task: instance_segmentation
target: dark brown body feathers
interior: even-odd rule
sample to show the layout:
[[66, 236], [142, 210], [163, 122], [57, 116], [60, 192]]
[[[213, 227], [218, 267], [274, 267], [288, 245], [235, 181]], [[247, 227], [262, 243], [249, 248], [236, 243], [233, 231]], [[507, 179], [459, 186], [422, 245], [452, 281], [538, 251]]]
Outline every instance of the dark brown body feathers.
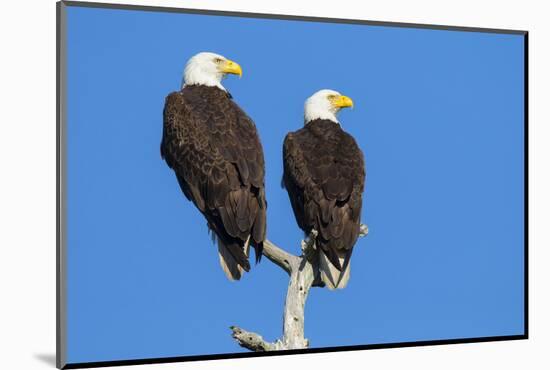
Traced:
[[[308, 123], [301, 129], [287, 135], [284, 142], [283, 156], [284, 168], [283, 182], [288, 192], [298, 225], [308, 235], [312, 229], [318, 230], [317, 244], [336, 268], [341, 271], [347, 267], [355, 243], [359, 235], [362, 201], [365, 179], [365, 168], [363, 154], [352, 136], [342, 130], [338, 123], [328, 120], [317, 119]], [[344, 264], [339, 263], [343, 258]]]
[[175, 172], [180, 186], [186, 197], [191, 200], [206, 218], [211, 229], [223, 243], [241, 267], [247, 272], [250, 268], [246, 243], [250, 235], [250, 243], [255, 249], [257, 262], [260, 259], [266, 232], [266, 205], [264, 183], [264, 160], [262, 147], [254, 123], [231, 98], [228, 93], [216, 87], [193, 85], [184, 88], [167, 96], [164, 111], [164, 127], [160, 153], [167, 163]]

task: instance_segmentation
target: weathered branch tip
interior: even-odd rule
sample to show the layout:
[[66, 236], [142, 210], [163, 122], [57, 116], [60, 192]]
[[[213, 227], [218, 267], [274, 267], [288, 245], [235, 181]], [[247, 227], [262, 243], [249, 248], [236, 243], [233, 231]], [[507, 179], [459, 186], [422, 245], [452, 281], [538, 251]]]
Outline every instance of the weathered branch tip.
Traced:
[[361, 224], [360, 227], [360, 231], [359, 236], [362, 237], [367, 236], [369, 231], [368, 225], [366, 224]]
[[230, 328], [232, 331], [232, 336], [237, 342], [241, 347], [257, 352], [270, 351], [275, 349], [275, 345], [264, 340], [262, 336], [256, 333], [246, 331], [240, 328], [235, 326], [231, 326]]

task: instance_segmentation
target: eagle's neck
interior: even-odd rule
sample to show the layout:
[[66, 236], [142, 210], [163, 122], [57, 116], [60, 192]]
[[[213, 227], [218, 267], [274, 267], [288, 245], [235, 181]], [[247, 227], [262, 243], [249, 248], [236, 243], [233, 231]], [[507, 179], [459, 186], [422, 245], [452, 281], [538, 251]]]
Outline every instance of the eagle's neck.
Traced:
[[220, 82], [216, 83], [192, 83], [188, 82], [184, 79], [182, 82], [181, 90], [187, 86], [200, 86], [215, 87], [225, 92], [227, 92], [227, 91]]
[[181, 91], [186, 90], [194, 91], [201, 96], [205, 94], [209, 96], [224, 97], [228, 99], [232, 99], [232, 95], [228, 91], [221, 89], [216, 86], [209, 86], [197, 84], [192, 85], [190, 84], [183, 84]]
[[334, 114], [332, 117], [327, 115], [327, 116], [322, 117], [318, 117], [310, 119], [308, 119], [307, 115], [304, 119], [304, 126], [311, 124], [315, 124], [316, 122], [323, 121], [329, 121], [337, 125], [338, 126], [340, 126], [340, 123], [336, 118]]
[[337, 111], [338, 110], [329, 105], [328, 101], [318, 102], [320, 101], [312, 100], [308, 99], [305, 104], [304, 109], [304, 118], [305, 124], [318, 119], [323, 120], [329, 120], [334, 122], [339, 123], [339, 122], [336, 116]]
[[182, 82], [182, 89], [187, 85], [200, 85], [212, 87], [216, 87], [226, 92], [226, 90], [221, 83], [224, 76], [224, 73], [215, 73], [207, 72], [201, 69], [200, 65], [195, 65], [191, 64], [186, 66]]
[[305, 122], [305, 126], [306, 128], [318, 130], [319, 129], [323, 130], [330, 127], [334, 128], [338, 128], [340, 131], [342, 128], [339, 122], [333, 120], [321, 119], [315, 119], [310, 121]]

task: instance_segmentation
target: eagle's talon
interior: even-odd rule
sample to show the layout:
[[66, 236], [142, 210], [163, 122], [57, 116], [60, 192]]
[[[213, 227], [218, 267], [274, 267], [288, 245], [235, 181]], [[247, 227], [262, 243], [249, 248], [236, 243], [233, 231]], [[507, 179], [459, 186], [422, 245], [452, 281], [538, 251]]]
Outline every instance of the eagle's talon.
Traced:
[[307, 249], [307, 242], [305, 240], [301, 240], [301, 249], [303, 253], [305, 253]]
[[301, 241], [301, 245], [302, 255], [306, 257], [309, 261], [314, 254], [317, 249], [316, 246], [316, 238], [318, 234], [318, 233], [315, 229], [311, 229], [309, 236], [306, 239]]

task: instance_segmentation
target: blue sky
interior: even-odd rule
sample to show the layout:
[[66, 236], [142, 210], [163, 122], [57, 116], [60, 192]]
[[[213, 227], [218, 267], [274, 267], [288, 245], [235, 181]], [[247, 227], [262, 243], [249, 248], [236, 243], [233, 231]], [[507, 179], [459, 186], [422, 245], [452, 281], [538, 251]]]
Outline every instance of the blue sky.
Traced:
[[332, 88], [353, 98], [356, 107], [340, 114], [341, 125], [355, 137], [366, 156], [367, 180], [362, 219], [370, 227], [369, 237], [359, 240], [354, 251], [350, 284], [344, 291], [312, 290], [306, 306], [306, 335], [314, 347], [523, 334], [523, 160], [523, 36], [383, 27], [68, 7], [68, 362], [80, 362], [238, 352], [243, 350], [231, 339], [229, 325], [238, 325], [273, 340], [281, 336], [282, 310], [288, 280], [285, 273], [265, 259], [238, 283], [229, 282], [219, 267], [216, 248], [211, 244], [204, 219], [180, 191], [174, 175], [160, 158], [159, 147], [162, 130], [162, 112], [165, 95], [179, 88], [186, 59], [201, 51], [214, 51], [240, 63], [244, 71], [243, 79], [230, 77], [223, 82], [238, 103], [255, 120], [265, 152], [269, 239], [297, 254], [302, 233], [296, 225], [286, 192], [279, 186], [282, 173], [282, 143], [286, 133], [302, 127], [303, 101], [319, 88]]

